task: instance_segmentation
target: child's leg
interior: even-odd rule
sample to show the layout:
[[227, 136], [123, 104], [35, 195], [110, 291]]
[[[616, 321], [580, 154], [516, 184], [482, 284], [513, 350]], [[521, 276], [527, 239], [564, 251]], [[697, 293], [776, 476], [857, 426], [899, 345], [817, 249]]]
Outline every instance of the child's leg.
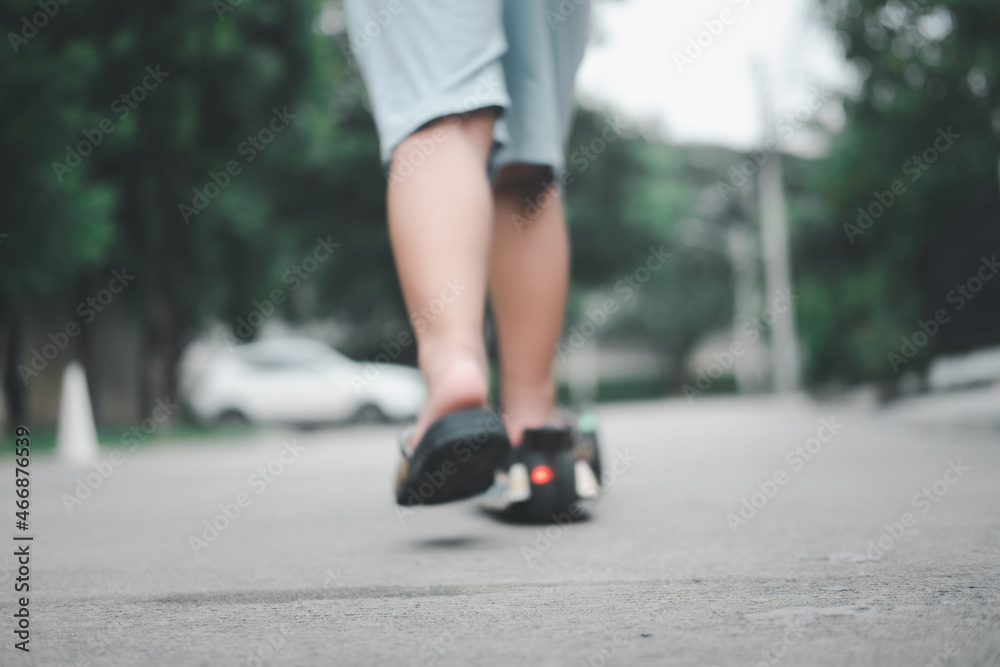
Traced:
[[407, 306], [416, 332], [418, 362], [428, 385], [428, 399], [418, 419], [412, 442], [414, 447], [427, 427], [440, 417], [459, 408], [484, 406], [488, 391], [488, 369], [483, 338], [483, 316], [493, 217], [493, 202], [486, 170], [495, 116], [494, 109], [482, 109], [465, 116], [440, 119], [409, 136], [394, 150], [387, 201], [389, 225], [396, 264]]
[[520, 163], [508, 165], [499, 171], [493, 189], [495, 216], [490, 275], [490, 294], [498, 338], [501, 372], [502, 406], [512, 444], [519, 445], [523, 428], [544, 425], [554, 407], [555, 391], [552, 372], [555, 351], [561, 332], [569, 272], [569, 247], [561, 199], [556, 190], [543, 185], [552, 181], [550, 168]]

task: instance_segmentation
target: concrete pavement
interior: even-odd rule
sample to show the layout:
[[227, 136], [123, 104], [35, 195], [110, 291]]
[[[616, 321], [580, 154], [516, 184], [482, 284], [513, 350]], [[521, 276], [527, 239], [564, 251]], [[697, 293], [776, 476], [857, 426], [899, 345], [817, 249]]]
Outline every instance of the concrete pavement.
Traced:
[[[600, 412], [609, 486], [591, 521], [563, 527], [507, 526], [480, 514], [474, 501], [401, 513], [391, 502], [390, 483], [397, 463], [393, 428], [372, 427], [306, 432], [262, 431], [243, 441], [157, 443], [83, 469], [66, 469], [39, 455], [32, 465], [31, 653], [13, 650], [15, 558], [0, 558], [4, 665], [901, 665], [1000, 665], [1000, 431], [954, 424], [933, 428], [857, 407], [814, 404], [804, 399], [702, 399], [605, 406]], [[0, 465], [0, 499], [11, 511], [7, 540], [14, 534], [13, 463]]]

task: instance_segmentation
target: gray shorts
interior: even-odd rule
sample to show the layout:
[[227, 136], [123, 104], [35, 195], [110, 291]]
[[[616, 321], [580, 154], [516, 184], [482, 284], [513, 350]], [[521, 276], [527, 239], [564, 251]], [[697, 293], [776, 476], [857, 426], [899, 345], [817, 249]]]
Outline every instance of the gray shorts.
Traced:
[[366, 83], [378, 133], [383, 164], [388, 165], [398, 144], [417, 129], [436, 118], [493, 106], [503, 108], [494, 128], [495, 144], [489, 167], [491, 174], [503, 165], [518, 162], [551, 166], [557, 172], [562, 170], [572, 115], [573, 82], [589, 35], [590, 0], [344, 0], [350, 45]]

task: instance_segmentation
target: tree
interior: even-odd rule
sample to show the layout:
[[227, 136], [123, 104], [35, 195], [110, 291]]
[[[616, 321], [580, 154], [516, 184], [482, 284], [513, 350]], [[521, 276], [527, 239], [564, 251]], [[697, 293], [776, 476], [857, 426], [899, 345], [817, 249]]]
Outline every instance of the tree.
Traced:
[[[16, 227], [9, 240], [27, 248], [32, 237], [50, 242], [34, 244], [21, 258], [38, 270], [34, 285], [56, 290], [86, 267], [127, 267], [135, 272], [143, 335], [143, 405], [176, 394], [176, 364], [182, 347], [212, 308], [230, 306], [244, 294], [261, 294], [276, 263], [302, 243], [295, 227], [283, 226], [274, 214], [274, 197], [261, 164], [294, 161], [287, 139], [297, 131], [302, 96], [313, 73], [316, 43], [311, 27], [319, 6], [312, 1], [238, 3], [218, 0], [212, 3], [185, 1], [147, 5], [122, 2], [61, 4], [57, 16], [26, 45], [4, 74], [3, 141], [20, 160], [11, 181], [23, 191], [2, 198]], [[2, 286], [8, 301], [29, 295], [13, 264], [5, 264]], [[31, 2], [4, 6], [13, 26], [13, 17], [37, 9]], [[82, 160], [55, 149], [65, 145], [81, 154]], [[26, 93], [16, 103], [5, 91]], [[72, 247], [65, 255], [56, 257], [60, 244]]]
[[[85, 169], [73, 169], [57, 175], [51, 163], [67, 161], [68, 145], [80, 140], [81, 119], [87, 118], [86, 99], [94, 74], [95, 45], [91, 37], [74, 26], [70, 8], [57, 4], [57, 14], [51, 17], [34, 2], [14, 0], [0, 6], [0, 25], [4, 26], [5, 44], [0, 51], [0, 172], [0, 343], [3, 347], [4, 383], [8, 417], [12, 425], [25, 422], [25, 382], [17, 368], [21, 361], [21, 321], [25, 307], [35, 300], [48, 298], [69, 287], [80, 271], [100, 263], [116, 237], [112, 218], [116, 196], [112, 186], [87, 180]], [[62, 130], [74, 127], [74, 137]]]
[[[944, 292], [928, 280], [945, 240], [971, 202], [996, 199], [996, 168], [1000, 142], [1000, 100], [997, 89], [1000, 66], [1000, 43], [995, 39], [1000, 22], [995, 3], [984, 0], [949, 0], [933, 4], [914, 0], [854, 0], [847, 3], [827, 3], [848, 57], [859, 73], [860, 91], [845, 100], [846, 126], [809, 183], [828, 211], [797, 222], [796, 239], [801, 329], [810, 350], [808, 373], [814, 381], [892, 380], [897, 370], [887, 359], [918, 326], [918, 321], [943, 305]], [[962, 265], [953, 271], [956, 277], [975, 268]]]
[[[691, 224], [716, 223], [725, 223], [726, 211], [702, 211], [706, 198], [718, 199], [714, 186], [722, 165], [736, 162], [730, 151], [664, 145], [647, 139], [632, 128], [607, 135], [606, 129], [616, 127], [613, 117], [581, 109], [570, 140], [568, 170], [572, 182], [567, 185], [568, 217], [571, 230], [573, 287], [567, 321], [568, 328], [586, 320], [587, 298], [615, 300], [620, 307], [600, 329], [600, 338], [650, 343], [668, 358], [680, 362], [706, 333], [727, 326], [732, 316], [732, 293], [728, 263], [723, 246], [695, 247], [685, 237]], [[650, 275], [636, 290], [629, 283], [629, 277], [643, 267], [653, 252], [670, 254]], [[678, 363], [667, 369], [666, 385], [680, 388], [684, 372]], [[713, 168], [696, 167], [693, 153], [709, 155]], [[602, 145], [598, 140], [609, 135], [617, 138]]]

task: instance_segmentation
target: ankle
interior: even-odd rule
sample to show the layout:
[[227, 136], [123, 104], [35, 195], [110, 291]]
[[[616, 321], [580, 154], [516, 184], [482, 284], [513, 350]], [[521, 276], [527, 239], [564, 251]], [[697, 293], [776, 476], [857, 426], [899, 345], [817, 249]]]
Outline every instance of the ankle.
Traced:
[[486, 406], [488, 398], [488, 370], [484, 363], [469, 351], [451, 350], [450, 355], [420, 355], [420, 363], [427, 385], [427, 397], [417, 421], [413, 435], [412, 446], [416, 445], [426, 430], [434, 421], [447, 414], [460, 410]]
[[548, 380], [527, 385], [508, 386], [504, 388], [503, 397], [503, 413], [507, 423], [508, 435], [515, 446], [520, 444], [524, 429], [541, 427], [551, 422], [555, 407], [556, 390], [553, 381]]
[[473, 356], [456, 356], [450, 359], [436, 361], [432, 371], [424, 371], [428, 386], [428, 402], [443, 406], [457, 407], [461, 405], [478, 406], [485, 405], [488, 397], [488, 376], [484, 367]]
[[484, 341], [464, 336], [450, 336], [446, 338], [440, 337], [433, 341], [421, 341], [418, 347], [418, 365], [430, 384], [435, 378], [453, 367], [471, 363], [479, 367], [480, 373], [485, 376], [488, 371]]

